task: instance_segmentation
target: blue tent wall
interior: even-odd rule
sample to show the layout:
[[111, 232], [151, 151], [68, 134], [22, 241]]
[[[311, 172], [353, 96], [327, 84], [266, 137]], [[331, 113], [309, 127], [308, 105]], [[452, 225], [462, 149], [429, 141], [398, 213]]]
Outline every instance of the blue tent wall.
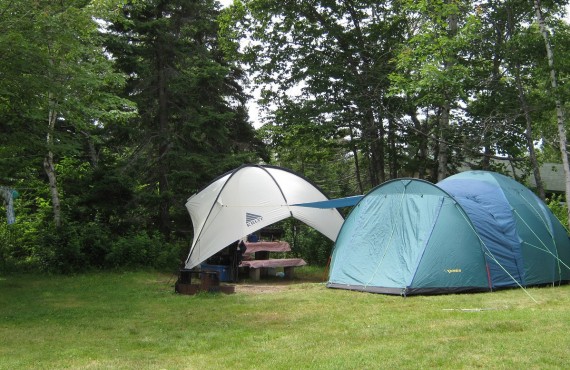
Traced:
[[519, 237], [516, 231], [516, 224], [508, 201], [499, 187], [483, 182], [474, 182], [470, 179], [452, 179], [452, 180], [440, 182], [438, 186], [454, 196], [461, 204], [473, 223], [489, 252], [486, 257], [489, 268], [493, 288], [512, 286], [517, 282], [522, 285], [526, 285], [524, 278], [524, 272]]
[[[517, 286], [515, 280], [523, 286], [554, 283], [568, 279], [569, 272], [567, 266], [570, 262], [570, 241], [563, 227], [542, 201], [526, 187], [510, 178], [496, 173], [484, 171], [468, 171], [450, 177], [436, 184], [441, 188], [453, 196], [462, 206], [468, 214], [492, 256], [500, 262], [500, 266], [490, 261], [489, 263], [493, 287]], [[509, 282], [509, 278], [503, 268], [514, 278]]]
[[413, 294], [446, 293], [468, 291], [482, 291], [490, 289], [482, 246], [473, 226], [465, 213], [453, 198], [432, 184], [421, 180], [399, 179], [385, 183], [366, 194], [346, 219], [337, 238], [332, 259], [328, 287], [394, 294]]

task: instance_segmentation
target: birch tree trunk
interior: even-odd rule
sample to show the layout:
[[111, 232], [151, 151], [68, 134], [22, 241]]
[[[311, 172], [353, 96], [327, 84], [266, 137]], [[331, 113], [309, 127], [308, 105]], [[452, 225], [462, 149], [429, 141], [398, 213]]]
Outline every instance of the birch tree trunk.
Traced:
[[[552, 92], [555, 98], [559, 142], [565, 177], [565, 187], [566, 203], [570, 202], [570, 171], [567, 148], [567, 137], [565, 125], [565, 119], [563, 105], [558, 90], [558, 86], [555, 66], [554, 65], [554, 57], [548, 34], [541, 9], [540, 0], [535, 0], [534, 5], [537, 21], [539, 25], [540, 31], [544, 40], [546, 49], [551, 81]], [[570, 207], [568, 207], [568, 226], [570, 229]]]

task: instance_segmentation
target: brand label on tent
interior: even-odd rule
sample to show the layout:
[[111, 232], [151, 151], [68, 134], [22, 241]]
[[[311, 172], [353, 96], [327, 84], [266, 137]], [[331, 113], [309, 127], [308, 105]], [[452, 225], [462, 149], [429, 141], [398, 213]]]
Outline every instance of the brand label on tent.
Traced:
[[249, 213], [246, 213], [246, 226], [249, 227], [262, 221], [263, 219], [264, 218], [260, 215], [253, 214]]

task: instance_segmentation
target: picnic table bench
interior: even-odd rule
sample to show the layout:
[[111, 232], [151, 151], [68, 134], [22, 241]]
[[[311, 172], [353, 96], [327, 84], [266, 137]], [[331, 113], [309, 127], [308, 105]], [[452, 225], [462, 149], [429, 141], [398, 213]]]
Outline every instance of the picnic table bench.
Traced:
[[285, 278], [290, 279], [293, 277], [295, 267], [299, 267], [304, 266], [307, 264], [303, 259], [299, 258], [285, 258], [283, 259], [276, 259], [254, 260], [246, 260], [242, 261], [241, 266], [245, 267], [249, 267], [250, 274], [250, 278], [255, 281], [258, 281], [260, 278], [260, 273], [262, 268], [268, 268], [283, 267], [284, 271]]
[[[285, 278], [292, 279], [294, 272], [294, 268], [306, 265], [306, 263], [302, 258], [297, 258], [269, 259], [269, 252], [287, 252], [292, 250], [287, 242], [277, 241], [268, 242], [266, 241], [261, 241], [259, 242], [245, 242], [246, 250], [244, 254], [244, 260], [241, 262], [240, 267], [248, 267], [249, 269], [250, 278], [255, 281], [259, 281], [262, 270], [270, 268], [283, 267]], [[251, 259], [254, 255], [256, 259]]]
[[245, 242], [246, 250], [244, 253], [244, 256], [250, 256], [256, 253], [261, 252], [287, 252], [291, 251], [291, 247], [290, 247], [289, 243], [282, 241], [274, 241], [270, 242], [264, 241], [260, 241], [258, 242]]

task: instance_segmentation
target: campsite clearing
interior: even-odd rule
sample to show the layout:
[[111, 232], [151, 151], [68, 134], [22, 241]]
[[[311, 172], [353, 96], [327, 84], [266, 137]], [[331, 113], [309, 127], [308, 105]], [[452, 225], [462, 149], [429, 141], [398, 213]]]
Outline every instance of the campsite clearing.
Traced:
[[[519, 289], [489, 293], [433, 296], [398, 297], [325, 288], [324, 284], [313, 280], [323, 272], [310, 267], [303, 267], [293, 282], [265, 281], [261, 284], [248, 283], [231, 295], [202, 293], [194, 296], [178, 295], [173, 292], [174, 276], [151, 272], [113, 273], [96, 273], [73, 276], [6, 276], [0, 278], [0, 369], [64, 368], [117, 369], [214, 369], [225, 368], [290, 369], [293, 363], [295, 368], [339, 369], [352, 368], [565, 368], [570, 360], [570, 286], [529, 289], [537, 304]], [[312, 280], [307, 282], [304, 270], [312, 273]]]

